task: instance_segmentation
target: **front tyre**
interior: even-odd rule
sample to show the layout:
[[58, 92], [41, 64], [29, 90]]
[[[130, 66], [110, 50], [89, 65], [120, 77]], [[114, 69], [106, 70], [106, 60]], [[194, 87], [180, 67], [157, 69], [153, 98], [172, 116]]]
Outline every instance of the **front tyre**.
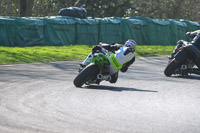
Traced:
[[179, 64], [175, 62], [175, 59], [173, 60], [169, 63], [164, 71], [164, 74], [167, 76], [171, 76], [177, 68], [178, 68]]
[[174, 74], [175, 70], [181, 66], [181, 62], [182, 64], [183, 62], [186, 58], [186, 56], [184, 52], [182, 51], [178, 53], [177, 54], [173, 60], [169, 63], [164, 71], [164, 74], [167, 76], [172, 76], [170, 75]]
[[80, 72], [74, 80], [73, 82], [76, 87], [80, 87], [85, 83], [95, 76], [96, 76], [99, 70], [97, 66], [98, 65], [96, 65], [93, 63], [90, 64]]

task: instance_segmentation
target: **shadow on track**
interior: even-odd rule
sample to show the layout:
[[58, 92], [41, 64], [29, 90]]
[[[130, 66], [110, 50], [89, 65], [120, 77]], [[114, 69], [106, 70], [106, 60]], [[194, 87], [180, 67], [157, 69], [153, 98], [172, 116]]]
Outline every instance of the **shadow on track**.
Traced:
[[200, 76], [198, 75], [187, 75], [185, 76], [170, 76], [173, 78], [178, 78], [189, 79], [196, 80], [200, 80]]
[[133, 91], [148, 92], [157, 92], [159, 91], [149, 90], [145, 90], [133, 88], [119, 87], [108, 86], [96, 85], [92, 85], [83, 87], [85, 89], [91, 89], [102, 90], [117, 91]]

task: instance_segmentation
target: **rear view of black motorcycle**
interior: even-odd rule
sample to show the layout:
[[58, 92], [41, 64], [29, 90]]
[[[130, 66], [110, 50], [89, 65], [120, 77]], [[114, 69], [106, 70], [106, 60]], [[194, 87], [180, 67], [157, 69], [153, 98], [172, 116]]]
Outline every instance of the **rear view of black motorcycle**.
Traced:
[[164, 73], [166, 76], [170, 76], [173, 74], [178, 74], [184, 76], [190, 74], [199, 74], [200, 76], [200, 30], [196, 30], [198, 31], [191, 32], [187, 32], [186, 35], [186, 36], [194, 39], [190, 42], [189, 42], [182, 40], [178, 41], [176, 46], [173, 52], [169, 58], [169, 62], [167, 66], [164, 71]]

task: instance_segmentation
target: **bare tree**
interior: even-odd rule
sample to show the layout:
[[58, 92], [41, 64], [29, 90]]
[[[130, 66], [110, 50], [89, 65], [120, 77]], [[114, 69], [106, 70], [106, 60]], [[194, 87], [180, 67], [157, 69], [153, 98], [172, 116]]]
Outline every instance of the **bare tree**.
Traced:
[[32, 16], [32, 11], [34, 0], [19, 0], [20, 8], [20, 17], [27, 17]]

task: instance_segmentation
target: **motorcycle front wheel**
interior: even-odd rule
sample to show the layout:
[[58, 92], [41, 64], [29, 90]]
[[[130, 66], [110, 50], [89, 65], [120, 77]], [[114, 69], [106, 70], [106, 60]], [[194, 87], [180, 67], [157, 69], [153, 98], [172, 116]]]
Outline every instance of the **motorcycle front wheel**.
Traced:
[[181, 66], [181, 62], [182, 64], [183, 62], [186, 58], [186, 56], [184, 52], [182, 51], [181, 51], [178, 53], [177, 54], [173, 60], [168, 64], [164, 71], [164, 74], [167, 76], [172, 76], [170, 75], [174, 74], [175, 70]]
[[85, 83], [91, 79], [95, 77], [93, 76], [97, 76], [97, 75], [99, 71], [99, 70], [96, 64], [92, 63], [90, 64], [83, 69], [77, 76], [74, 80], [73, 82], [76, 87], [80, 87]]

